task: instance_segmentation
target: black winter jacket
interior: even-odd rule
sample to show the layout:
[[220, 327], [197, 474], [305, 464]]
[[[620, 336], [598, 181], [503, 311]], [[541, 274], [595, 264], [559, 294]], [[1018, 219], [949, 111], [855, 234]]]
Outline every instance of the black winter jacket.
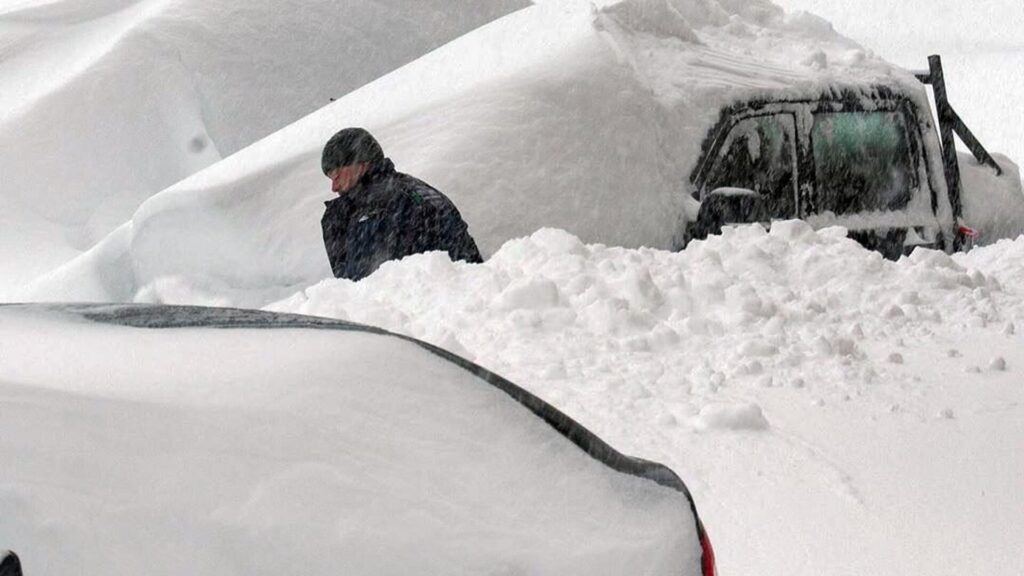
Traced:
[[447, 252], [451, 259], [476, 263], [483, 262], [480, 253], [457, 209], [449, 199], [440, 192], [418, 179], [396, 171], [392, 162], [386, 159], [370, 168], [357, 185], [334, 200], [325, 202], [326, 208], [322, 221], [324, 243], [335, 277], [357, 281], [371, 274], [384, 262], [419, 253], [438, 250]]

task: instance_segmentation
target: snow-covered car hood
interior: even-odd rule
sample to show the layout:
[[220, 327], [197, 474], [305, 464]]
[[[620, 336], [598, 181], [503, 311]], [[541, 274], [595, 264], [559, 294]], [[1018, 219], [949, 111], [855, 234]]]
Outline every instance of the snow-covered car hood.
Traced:
[[291, 315], [222, 309], [104, 306], [1, 306], [0, 317], [0, 545], [17, 551], [32, 576], [79, 574], [278, 574], [297, 570], [311, 574], [700, 574], [701, 551], [692, 504], [684, 484], [668, 468], [619, 454], [560, 412], [497, 376], [427, 344], [349, 323]]

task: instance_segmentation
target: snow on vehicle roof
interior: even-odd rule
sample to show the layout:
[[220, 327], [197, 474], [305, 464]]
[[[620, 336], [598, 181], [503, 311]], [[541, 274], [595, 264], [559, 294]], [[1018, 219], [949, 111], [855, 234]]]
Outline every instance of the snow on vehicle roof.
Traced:
[[[299, 566], [308, 574], [666, 574], [699, 575], [701, 549], [688, 495], [643, 478], [613, 471], [479, 375], [406, 340], [332, 321], [309, 322], [327, 330], [300, 329], [294, 317], [224, 310], [19, 307], [1, 306], [0, 336], [5, 352], [0, 359], [0, 519], [0, 538], [39, 574], [242, 574], [290, 572]], [[180, 328], [139, 328], [134, 326], [184, 326]]]
[[235, 287], [297, 286], [330, 276], [317, 224], [330, 193], [319, 167], [320, 148], [335, 130], [355, 124], [372, 130], [400, 170], [421, 177], [453, 198], [485, 254], [494, 252], [503, 242], [547, 226], [565, 229], [585, 241], [627, 246], [672, 247], [685, 224], [685, 182], [698, 157], [702, 140], [724, 105], [761, 96], [808, 97], [845, 87], [900, 86], [924, 96], [914, 77], [889, 65], [835, 32], [827, 22], [806, 14], [788, 15], [768, 1], [678, 0], [606, 2], [601, 8], [582, 0], [550, 0], [503, 17], [362, 88], [147, 201], [129, 222], [92, 252], [40, 284], [60, 288], [64, 297], [108, 300], [129, 298], [153, 279], [171, 276]]

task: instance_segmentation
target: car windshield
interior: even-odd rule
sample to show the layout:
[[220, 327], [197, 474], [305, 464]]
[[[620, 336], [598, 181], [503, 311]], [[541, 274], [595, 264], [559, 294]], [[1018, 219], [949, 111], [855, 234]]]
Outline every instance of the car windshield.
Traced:
[[815, 212], [831, 211], [837, 214], [848, 214], [869, 211], [897, 210], [906, 206], [910, 200], [915, 181], [904, 117], [898, 112], [828, 112], [815, 114], [811, 138], [815, 163], [816, 195], [812, 208]]

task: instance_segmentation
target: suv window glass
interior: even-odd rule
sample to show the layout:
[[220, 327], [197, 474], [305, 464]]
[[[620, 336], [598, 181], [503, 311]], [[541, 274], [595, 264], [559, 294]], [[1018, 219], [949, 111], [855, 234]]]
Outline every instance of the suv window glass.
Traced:
[[791, 218], [796, 216], [796, 191], [794, 174], [795, 142], [795, 120], [789, 113], [746, 118], [738, 122], [729, 133], [710, 172], [705, 184], [705, 190], [709, 192], [722, 187], [744, 188], [755, 191], [765, 199], [769, 214], [774, 218]]
[[817, 195], [814, 211], [831, 211], [837, 214], [901, 209], [909, 203], [915, 182], [908, 139], [903, 115], [898, 112], [830, 112], [815, 114], [811, 137], [814, 157]]

